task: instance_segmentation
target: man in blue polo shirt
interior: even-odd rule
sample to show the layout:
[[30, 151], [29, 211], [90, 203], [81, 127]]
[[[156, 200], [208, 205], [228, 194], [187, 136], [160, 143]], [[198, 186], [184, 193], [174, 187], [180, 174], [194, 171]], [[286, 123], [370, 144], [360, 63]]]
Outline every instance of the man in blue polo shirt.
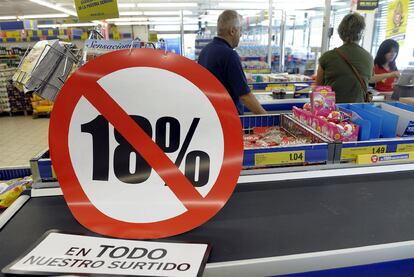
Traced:
[[240, 16], [236, 11], [230, 10], [226, 10], [219, 16], [217, 24], [217, 37], [202, 49], [199, 58], [198, 63], [210, 71], [222, 83], [229, 93], [233, 100], [238, 110], [239, 114], [243, 114], [243, 104], [252, 112], [258, 114], [265, 114], [266, 112], [257, 100], [255, 96], [251, 93], [240, 61], [240, 57], [234, 49], [238, 46], [241, 34], [241, 25]]

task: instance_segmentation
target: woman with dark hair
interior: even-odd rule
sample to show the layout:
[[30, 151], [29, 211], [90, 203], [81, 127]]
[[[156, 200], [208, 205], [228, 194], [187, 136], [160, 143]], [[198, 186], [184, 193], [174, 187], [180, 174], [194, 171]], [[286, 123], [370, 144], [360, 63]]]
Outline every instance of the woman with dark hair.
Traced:
[[372, 56], [358, 44], [362, 37], [365, 26], [365, 22], [364, 17], [357, 13], [352, 13], [345, 16], [338, 27], [338, 33], [343, 42], [342, 46], [333, 50], [328, 51], [323, 54], [319, 60], [319, 66], [317, 74], [316, 84], [331, 86], [336, 94], [336, 103], [358, 103], [366, 101], [368, 82], [373, 75], [374, 62]]
[[399, 49], [399, 45], [396, 41], [391, 39], [387, 39], [381, 43], [376, 56], [374, 60], [374, 71], [375, 75], [371, 78], [371, 82], [375, 84], [375, 89], [379, 91], [384, 92], [393, 91], [395, 81], [400, 75], [396, 65], [395, 61], [398, 55]]

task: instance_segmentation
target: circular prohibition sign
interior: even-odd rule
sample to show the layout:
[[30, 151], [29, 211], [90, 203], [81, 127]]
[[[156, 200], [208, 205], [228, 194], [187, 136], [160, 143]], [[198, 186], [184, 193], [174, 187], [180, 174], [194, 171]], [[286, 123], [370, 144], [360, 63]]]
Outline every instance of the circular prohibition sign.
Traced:
[[[113, 237], [137, 239], [148, 239], [168, 237], [184, 233], [201, 225], [213, 217], [225, 204], [233, 192], [241, 171], [243, 156], [243, 147], [241, 122], [232, 100], [224, 87], [210, 72], [194, 62], [178, 55], [150, 49], [119, 50], [100, 56], [89, 62], [78, 70], [68, 79], [58, 96], [51, 117], [49, 131], [49, 144], [52, 163], [69, 209], [78, 222], [93, 232]], [[205, 100], [203, 105], [210, 106], [217, 120], [222, 136], [222, 158], [219, 162], [216, 178], [212, 182], [211, 188], [203, 195], [164, 151], [122, 106], [117, 100], [104, 89], [100, 82], [106, 76], [120, 72], [140, 69], [154, 69], [178, 76], [195, 87]], [[168, 188], [184, 208], [183, 213], [152, 221], [126, 220], [121, 216], [115, 216], [100, 209], [94, 202], [94, 195], [102, 194], [99, 187], [95, 187], [87, 193], [79, 172], [83, 170], [82, 158], [73, 160], [72, 148], [83, 141], [78, 141], [72, 145], [69, 141], [70, 133], [80, 100], [85, 98], [101, 117], [114, 128], [145, 161], [163, 182], [163, 187]], [[147, 102], [140, 94], [140, 88], [135, 88], [136, 94], [127, 96], [131, 98], [128, 102], [138, 101]], [[119, 213], [132, 216], [137, 210], [126, 208]], [[107, 206], [115, 208], [124, 201], [118, 199]], [[152, 107], [153, 114], [161, 113], [157, 107]], [[148, 201], [160, 201], [154, 194]], [[112, 189], [111, 194], [115, 195], [122, 190]], [[208, 139], [214, 141], [214, 136], [210, 132]], [[166, 94], [175, 89], [170, 87], [164, 92]], [[107, 180], [102, 182], [108, 185], [112, 182]], [[167, 80], [158, 79], [157, 84]], [[140, 110], [132, 111], [140, 115]], [[192, 105], [189, 100], [185, 105]], [[152, 189], [149, 183], [148, 191]], [[109, 202], [112, 196], [107, 196]], [[196, 133], [194, 140], [198, 139]]]

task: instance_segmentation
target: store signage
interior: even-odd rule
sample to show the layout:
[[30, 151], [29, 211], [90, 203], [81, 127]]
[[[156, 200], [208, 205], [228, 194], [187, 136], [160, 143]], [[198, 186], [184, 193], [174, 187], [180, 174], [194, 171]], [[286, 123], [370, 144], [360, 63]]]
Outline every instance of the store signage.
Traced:
[[119, 16], [117, 0], [75, 0], [75, 4], [78, 17], [80, 21], [88, 21], [113, 18], [118, 18]]
[[410, 143], [412, 144], [399, 144], [397, 147], [397, 152], [414, 152], [414, 143]]
[[117, 275], [126, 276], [130, 275], [139, 276], [201, 276], [205, 266], [210, 250], [208, 244], [184, 243], [170, 243], [124, 240], [84, 236], [54, 232], [47, 232], [36, 245], [21, 257], [6, 267], [2, 272], [9, 274], [39, 275], [44, 274], [82, 274]]
[[288, 151], [284, 152], [261, 153], [259, 153], [255, 154], [255, 166], [274, 165], [281, 165], [286, 164], [301, 163], [305, 162], [305, 151]]
[[343, 147], [341, 153], [341, 160], [356, 160], [358, 156], [358, 155], [371, 154], [382, 154], [387, 152], [387, 145], [375, 145], [375, 146], [355, 147]]
[[397, 41], [401, 44], [405, 39], [408, 20], [409, 14], [409, 0], [395, 0], [388, 3], [387, 21], [386, 34], [386, 38], [391, 38]]
[[377, 8], [378, 8], [379, 2], [379, 0], [358, 0], [357, 6], [357, 10], [361, 11], [365, 11], [374, 10]]
[[56, 100], [50, 122], [49, 141], [52, 163], [71, 212], [80, 223], [94, 232], [115, 237], [130, 238], [158, 238], [176, 235], [190, 230], [206, 222], [220, 210], [232, 194], [240, 173], [243, 157], [242, 126], [235, 107], [229, 95], [219, 81], [203, 67], [186, 58], [159, 50], [147, 49], [130, 49], [111, 52], [96, 58], [75, 72], [65, 84]]
[[135, 41], [131, 39], [119, 40], [111, 40], [91, 39], [87, 39], [85, 42], [83, 51], [84, 55], [84, 60], [89, 61], [93, 59], [98, 56], [114, 51], [127, 49], [134, 48], [140, 48], [141, 46], [140, 41]]
[[414, 161], [414, 152], [406, 152], [404, 153], [392, 153], [378, 154], [358, 155], [356, 162], [358, 164], [377, 164], [393, 162], [393, 163], [398, 162]]

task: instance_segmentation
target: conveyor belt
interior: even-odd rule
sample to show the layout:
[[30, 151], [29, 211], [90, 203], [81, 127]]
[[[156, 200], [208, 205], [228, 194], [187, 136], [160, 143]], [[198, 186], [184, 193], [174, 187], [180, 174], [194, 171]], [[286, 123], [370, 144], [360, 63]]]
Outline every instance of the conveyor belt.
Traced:
[[[212, 252], [208, 263], [269, 257], [370, 245], [409, 240], [414, 240], [414, 171], [365, 175], [258, 183], [240, 184], [228, 203], [212, 220], [200, 227], [185, 234], [167, 239], [167, 241], [204, 241], [212, 244]], [[27, 203], [0, 232], [0, 269], [20, 255], [47, 230], [58, 229], [69, 232], [93, 235], [75, 221], [61, 196], [30, 199]]]

